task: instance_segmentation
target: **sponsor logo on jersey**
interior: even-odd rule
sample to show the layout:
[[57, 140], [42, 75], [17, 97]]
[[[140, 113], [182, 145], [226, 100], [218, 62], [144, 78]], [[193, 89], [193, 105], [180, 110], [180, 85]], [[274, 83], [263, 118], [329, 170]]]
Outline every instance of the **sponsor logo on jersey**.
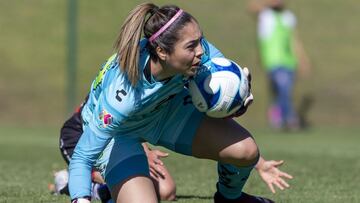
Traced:
[[103, 127], [106, 127], [112, 123], [113, 119], [112, 115], [109, 113], [108, 113], [104, 110], [103, 109], [99, 116], [99, 118], [102, 122]]

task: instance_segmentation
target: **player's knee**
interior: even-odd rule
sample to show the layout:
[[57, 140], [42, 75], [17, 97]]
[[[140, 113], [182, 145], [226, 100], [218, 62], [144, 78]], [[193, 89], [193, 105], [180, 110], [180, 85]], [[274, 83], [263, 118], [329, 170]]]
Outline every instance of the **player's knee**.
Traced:
[[159, 193], [160, 193], [159, 196], [160, 194], [160, 199], [164, 201], [174, 201], [176, 198], [176, 188], [175, 184], [170, 184], [172, 185], [169, 185], [165, 187], [161, 187]]
[[250, 139], [248, 140], [244, 140], [231, 146], [231, 149], [229, 150], [230, 154], [224, 161], [227, 163], [232, 164], [236, 166], [241, 167], [252, 165], [253, 165], [257, 162], [259, 155], [258, 147], [257, 146], [254, 140]]
[[176, 191], [174, 190], [164, 190], [166, 191], [161, 191], [160, 195], [160, 199], [164, 201], [174, 201], [176, 198]]
[[259, 156], [259, 151], [257, 146], [254, 141], [253, 143], [248, 146], [245, 148], [243, 156], [241, 160], [239, 160], [239, 164], [242, 166], [246, 166], [255, 164], [256, 163], [257, 163]]

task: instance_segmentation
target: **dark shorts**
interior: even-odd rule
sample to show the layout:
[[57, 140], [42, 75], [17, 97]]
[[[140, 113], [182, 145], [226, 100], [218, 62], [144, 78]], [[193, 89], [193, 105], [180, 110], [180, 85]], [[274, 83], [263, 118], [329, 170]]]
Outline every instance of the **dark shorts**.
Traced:
[[64, 124], [60, 131], [60, 133], [59, 146], [62, 157], [63, 157], [67, 164], [69, 164], [71, 158], [76, 145], [78, 142], [83, 132], [82, 125], [81, 112], [75, 112]]

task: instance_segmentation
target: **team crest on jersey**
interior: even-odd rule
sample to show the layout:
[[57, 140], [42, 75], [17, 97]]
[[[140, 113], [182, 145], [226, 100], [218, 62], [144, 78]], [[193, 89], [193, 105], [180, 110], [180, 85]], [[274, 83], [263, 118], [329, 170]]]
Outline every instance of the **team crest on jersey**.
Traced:
[[113, 119], [112, 115], [110, 113], [106, 113], [108, 112], [104, 110], [100, 113], [99, 118], [102, 122], [103, 127], [106, 127], [112, 123]]

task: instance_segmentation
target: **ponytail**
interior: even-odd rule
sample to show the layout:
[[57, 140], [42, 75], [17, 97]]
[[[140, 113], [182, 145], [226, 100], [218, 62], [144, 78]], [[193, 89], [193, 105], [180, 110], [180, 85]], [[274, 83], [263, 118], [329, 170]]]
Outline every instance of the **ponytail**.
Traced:
[[139, 67], [139, 44], [143, 31], [144, 26], [147, 20], [146, 18], [148, 14], [152, 13], [159, 8], [151, 3], [144, 3], [139, 5], [132, 10], [126, 19], [120, 30], [119, 34], [114, 45], [115, 48], [118, 55], [118, 61], [120, 65], [122, 71], [126, 73], [130, 82], [132, 86], [136, 85], [140, 77]]
[[[168, 53], [170, 54], [174, 51], [174, 46], [180, 37], [178, 31], [191, 21], [196, 21], [190, 14], [173, 5], [162, 6], [161, 8], [151, 3], [143, 3], [134, 8], [129, 14], [121, 28], [118, 36], [114, 45], [118, 56], [118, 62], [122, 71], [126, 74], [132, 86], [135, 86], [140, 79], [139, 56], [140, 55], [139, 44], [142, 34], [149, 40], [146, 46], [152, 60], [157, 61], [158, 57], [155, 48], [160, 47]], [[146, 17], [150, 14], [149, 18]]]

